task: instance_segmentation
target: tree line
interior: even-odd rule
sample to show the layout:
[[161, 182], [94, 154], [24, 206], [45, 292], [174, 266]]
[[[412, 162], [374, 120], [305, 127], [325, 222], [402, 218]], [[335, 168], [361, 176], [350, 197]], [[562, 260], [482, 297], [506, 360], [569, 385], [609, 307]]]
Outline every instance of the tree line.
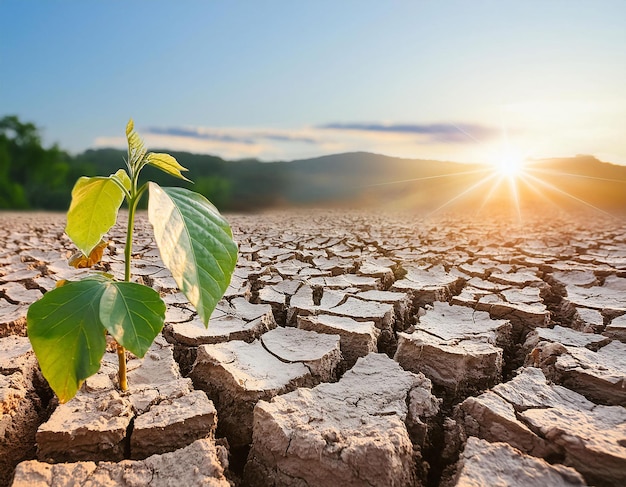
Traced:
[[43, 148], [39, 129], [33, 123], [20, 121], [17, 116], [11, 115], [0, 118], [0, 209], [26, 209], [37, 208], [66, 209], [69, 204], [71, 189], [76, 179], [82, 175], [94, 175], [95, 168], [76, 159], [55, 145], [49, 148]]
[[[71, 197], [71, 191], [77, 179], [81, 176], [109, 175], [118, 169], [126, 156], [126, 151], [115, 149], [88, 150], [73, 156], [55, 144], [47, 148], [42, 145], [40, 130], [35, 124], [21, 121], [16, 115], [7, 115], [0, 119], [0, 209], [34, 209], [67, 210]], [[285, 182], [279, 167], [273, 167], [255, 160], [227, 161], [215, 156], [168, 151], [190, 170], [188, 174], [194, 183], [181, 182], [159, 172], [147, 170], [145, 177], [167, 186], [179, 185], [188, 187], [206, 196], [221, 210], [246, 211], [274, 206], [282, 202], [281, 190]]]

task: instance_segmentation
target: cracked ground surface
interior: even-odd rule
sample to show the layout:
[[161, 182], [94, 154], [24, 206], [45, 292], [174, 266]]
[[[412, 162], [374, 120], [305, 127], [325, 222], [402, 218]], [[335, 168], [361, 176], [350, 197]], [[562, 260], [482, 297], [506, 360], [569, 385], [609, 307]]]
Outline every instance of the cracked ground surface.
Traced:
[[[169, 307], [163, 334], [183, 376], [193, 380], [194, 394], [204, 391], [217, 410], [217, 436], [231, 440], [231, 461], [205, 468], [220, 486], [223, 466], [230, 481], [244, 485], [320, 485], [340, 478], [342, 485], [462, 485], [499, 475], [510, 485], [586, 485], [622, 485], [626, 484], [626, 221], [604, 215], [547, 213], [511, 220], [500, 215], [444, 216], [427, 220], [408, 214], [320, 210], [275, 212], [257, 215], [228, 215], [241, 254], [230, 286], [205, 329], [161, 262], [145, 215], [138, 215], [132, 276], [160, 292]], [[106, 470], [125, 462], [122, 470], [145, 469], [129, 449], [138, 442], [122, 427], [117, 458], [58, 455], [66, 462], [83, 461], [70, 467], [45, 467], [49, 450], [41, 433], [56, 406], [23, 342], [7, 342], [24, 335], [27, 306], [53, 287], [58, 279], [75, 279], [88, 271], [69, 268], [66, 260], [75, 250], [63, 231], [65, 215], [38, 213], [0, 213], [0, 335], [7, 358], [1, 362], [0, 485], [9, 485], [17, 462], [39, 458], [21, 465], [17, 473], [30, 479], [27, 469], [44, 468], [41, 485], [51, 485], [53, 473], [95, 469], [89, 460], [100, 461]], [[102, 268], [122, 278], [125, 214], [109, 233]], [[157, 425], [161, 410], [182, 395], [127, 400], [148, 415], [140, 422], [144, 432]], [[366, 383], [371, 362], [387, 375], [374, 384], [393, 398], [380, 399]], [[177, 429], [180, 422], [167, 423], [183, 442], [214, 441], [213, 428], [199, 436]], [[95, 389], [110, 393], [107, 377], [92, 380]], [[477, 453], [477, 438], [495, 445], [483, 456]], [[113, 485], [123, 477], [110, 475], [98, 485]], [[264, 432], [287, 435], [274, 445]], [[214, 447], [193, 447], [217, 458]], [[360, 403], [368, 397], [377, 398], [369, 409]], [[176, 446], [184, 464], [185, 443]], [[343, 378], [353, 370], [360, 380]], [[373, 458], [386, 468], [371, 467]], [[302, 452], [315, 451], [314, 461]], [[143, 443], [152, 444], [149, 430]]]

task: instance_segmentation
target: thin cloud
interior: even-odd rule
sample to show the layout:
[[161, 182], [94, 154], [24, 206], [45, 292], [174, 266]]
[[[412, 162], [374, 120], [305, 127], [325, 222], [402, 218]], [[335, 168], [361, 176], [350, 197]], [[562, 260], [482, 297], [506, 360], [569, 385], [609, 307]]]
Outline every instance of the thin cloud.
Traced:
[[149, 134], [158, 135], [165, 135], [222, 142], [229, 142], [241, 144], [255, 144], [262, 140], [271, 140], [281, 142], [299, 142], [311, 144], [318, 144], [317, 140], [311, 137], [300, 135], [289, 131], [281, 130], [270, 131], [266, 130], [259, 131], [255, 130], [239, 129], [216, 129], [200, 127], [196, 128], [192, 127], [149, 127], [145, 132]]
[[198, 128], [174, 127], [161, 128], [159, 127], [148, 127], [145, 131], [146, 134], [182, 137], [222, 142], [227, 142], [247, 144], [253, 144], [256, 142], [251, 138], [231, 135]]
[[320, 142], [320, 141], [312, 137], [308, 137], [304, 136], [288, 134], [270, 133], [262, 133], [258, 136], [264, 139], [277, 141], [282, 142], [301, 142], [311, 144], [316, 144]]
[[[304, 126], [289, 128], [253, 127], [153, 126], [137, 128], [148, 147], [218, 155], [227, 159], [254, 158], [267, 161], [278, 160], [290, 160], [313, 157], [333, 153], [363, 151], [408, 158], [428, 158], [474, 162], [484, 159], [485, 147], [499, 136], [499, 131], [486, 125], [467, 123], [393, 124], [379, 123], [333, 123], [317, 126]], [[95, 147], [126, 147], [125, 137], [105, 137], [95, 139]]]
[[319, 128], [343, 131], [355, 131], [404, 135], [416, 135], [425, 136], [430, 142], [445, 143], [462, 143], [469, 142], [474, 143], [478, 139], [491, 139], [499, 134], [498, 129], [482, 125], [476, 124], [459, 123], [409, 124], [354, 123], [332, 123], [319, 126]]

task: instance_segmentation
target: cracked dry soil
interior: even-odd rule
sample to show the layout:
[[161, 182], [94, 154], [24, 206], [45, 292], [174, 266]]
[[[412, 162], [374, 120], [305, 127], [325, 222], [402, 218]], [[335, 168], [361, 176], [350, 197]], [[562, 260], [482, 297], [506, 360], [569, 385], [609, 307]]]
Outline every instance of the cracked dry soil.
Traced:
[[[115, 387], [115, 355], [106, 353], [101, 371], [87, 381], [74, 400], [59, 406], [41, 375], [26, 336], [27, 307], [62, 279], [75, 279], [87, 271], [69, 268], [66, 259], [75, 251], [63, 231], [65, 215], [48, 213], [0, 213], [0, 486], [107, 485], [375, 486], [558, 485], [626, 486], [626, 221], [596, 214], [526, 214], [521, 222], [496, 214], [478, 218], [450, 214], [425, 221], [413, 215], [347, 211], [311, 210], [228, 216], [241, 251], [231, 285], [205, 328], [160, 261], [145, 214], [139, 214], [133, 256], [133, 278], [158, 290], [168, 305], [164, 330], [144, 359], [129, 358], [129, 393], [120, 394]], [[101, 269], [123, 276], [124, 213], [111, 232]]]

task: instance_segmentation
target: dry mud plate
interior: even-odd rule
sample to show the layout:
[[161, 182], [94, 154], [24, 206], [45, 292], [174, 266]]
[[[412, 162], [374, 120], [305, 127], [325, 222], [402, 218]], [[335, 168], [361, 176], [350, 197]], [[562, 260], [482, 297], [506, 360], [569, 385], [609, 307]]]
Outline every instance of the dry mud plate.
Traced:
[[[626, 225], [623, 220], [592, 214], [527, 214], [521, 222], [498, 217], [418, 219], [413, 215], [312, 211], [228, 216], [241, 251], [232, 283], [205, 329], [161, 262], [144, 215], [138, 217], [133, 266], [133, 277], [160, 292], [169, 307], [163, 332], [142, 360], [129, 356], [129, 393], [119, 393], [115, 387], [116, 354], [106, 353], [100, 373], [87, 380], [75, 398], [60, 406], [41, 375], [26, 335], [26, 309], [61, 279], [74, 279], [87, 271], [68, 268], [67, 259], [75, 250], [63, 232], [64, 214], [0, 214], [0, 486], [155, 486], [178, 485], [307, 487], [318, 486], [626, 486]], [[107, 237], [111, 241], [100, 268], [121, 278], [123, 271], [124, 215]]]

